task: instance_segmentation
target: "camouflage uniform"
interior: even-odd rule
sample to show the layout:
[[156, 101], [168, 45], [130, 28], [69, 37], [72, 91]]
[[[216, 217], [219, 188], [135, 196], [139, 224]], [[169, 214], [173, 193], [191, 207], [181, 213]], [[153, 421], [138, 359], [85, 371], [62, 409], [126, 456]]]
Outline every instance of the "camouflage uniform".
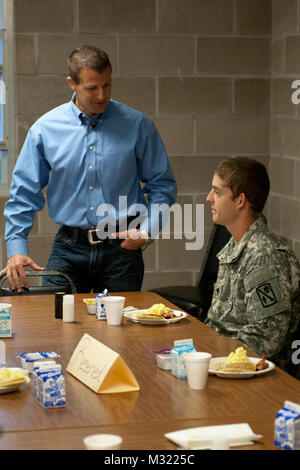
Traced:
[[293, 351], [291, 348], [292, 336], [297, 329], [300, 316], [300, 265], [294, 253], [283, 240], [268, 229], [262, 218], [258, 218], [248, 229], [241, 240], [237, 244], [232, 237], [227, 244], [218, 254], [219, 264], [218, 277], [214, 287], [213, 299], [205, 323], [223, 335], [231, 337], [241, 342], [260, 355], [265, 354], [267, 358], [273, 361], [283, 369], [291, 357]]

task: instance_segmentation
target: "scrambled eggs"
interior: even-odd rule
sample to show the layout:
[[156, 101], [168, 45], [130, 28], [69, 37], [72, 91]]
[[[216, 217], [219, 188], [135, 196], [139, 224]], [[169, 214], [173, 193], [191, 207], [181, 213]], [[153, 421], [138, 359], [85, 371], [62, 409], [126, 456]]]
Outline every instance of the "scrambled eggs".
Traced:
[[245, 349], [242, 347], [238, 347], [235, 351], [230, 353], [225, 362], [228, 363], [232, 364], [233, 363], [238, 363], [251, 362], [249, 358], [247, 357], [247, 353]]
[[256, 370], [256, 366], [247, 356], [246, 350], [242, 347], [238, 347], [235, 351], [230, 353], [226, 359], [222, 361], [210, 361], [210, 369], [213, 370], [228, 372], [236, 372], [238, 373], [243, 372], [247, 372]]
[[173, 310], [167, 307], [163, 304], [153, 304], [147, 311], [134, 314], [134, 318], [141, 319], [165, 319], [174, 318]]
[[147, 312], [148, 314], [160, 317], [165, 313], [169, 312], [171, 309], [167, 307], [163, 304], [155, 304], [147, 310]]

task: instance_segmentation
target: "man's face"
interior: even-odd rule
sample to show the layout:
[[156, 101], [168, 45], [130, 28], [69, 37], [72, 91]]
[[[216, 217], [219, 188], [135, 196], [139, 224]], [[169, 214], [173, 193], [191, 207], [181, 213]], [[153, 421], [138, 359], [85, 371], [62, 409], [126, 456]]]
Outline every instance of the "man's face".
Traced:
[[79, 109], [90, 117], [104, 112], [109, 102], [111, 95], [111, 72], [110, 68], [105, 69], [101, 74], [91, 69], [83, 68], [80, 73], [79, 78], [79, 84], [76, 84], [71, 77], [67, 77], [67, 81], [72, 89], [76, 94], [75, 104]]
[[212, 215], [213, 222], [217, 224], [222, 225], [228, 228], [235, 222], [239, 213], [238, 204], [239, 198], [233, 199], [233, 195], [231, 190], [225, 186], [223, 181], [215, 172], [212, 182], [212, 188], [206, 199], [211, 205]]

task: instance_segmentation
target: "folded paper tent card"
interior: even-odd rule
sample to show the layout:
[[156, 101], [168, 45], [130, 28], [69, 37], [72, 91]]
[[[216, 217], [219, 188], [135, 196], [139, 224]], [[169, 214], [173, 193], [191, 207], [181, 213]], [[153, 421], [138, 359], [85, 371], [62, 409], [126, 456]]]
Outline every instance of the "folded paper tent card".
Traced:
[[120, 393], [139, 390], [139, 385], [134, 375], [120, 355], [86, 333], [82, 337], [74, 351], [67, 367], [67, 371], [90, 388], [97, 393]]
[[216, 426], [210, 426], [190, 428], [165, 434], [165, 437], [181, 447], [187, 449], [209, 449], [212, 447], [213, 441], [216, 436], [227, 436], [229, 446], [251, 445], [255, 441], [260, 440], [263, 436], [254, 433], [248, 423], [240, 423], [238, 424], [232, 424]]

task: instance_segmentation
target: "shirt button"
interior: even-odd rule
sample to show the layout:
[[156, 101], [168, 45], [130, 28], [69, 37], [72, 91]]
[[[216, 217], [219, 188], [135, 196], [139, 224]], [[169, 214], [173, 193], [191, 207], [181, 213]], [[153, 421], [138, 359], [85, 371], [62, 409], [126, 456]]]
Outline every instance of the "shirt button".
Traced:
[[89, 170], [92, 170], [93, 168], [93, 166], [91, 165], [89, 165]]
[[90, 209], [91, 211], [95, 209], [94, 208], [93, 206], [90, 206]]
[[93, 146], [90, 146], [89, 149], [92, 150], [93, 148]]
[[93, 186], [89, 186], [89, 190], [92, 190], [93, 188]]

